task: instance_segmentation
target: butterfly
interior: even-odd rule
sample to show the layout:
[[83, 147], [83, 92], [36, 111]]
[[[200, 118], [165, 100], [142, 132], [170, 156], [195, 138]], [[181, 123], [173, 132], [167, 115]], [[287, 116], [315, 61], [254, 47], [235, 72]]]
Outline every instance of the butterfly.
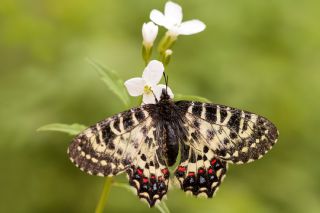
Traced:
[[[189, 101], [173, 101], [164, 89], [159, 100], [154, 104], [146, 104], [115, 115], [99, 122], [85, 130], [75, 137], [68, 148], [68, 154], [71, 161], [83, 171], [91, 175], [104, 176], [112, 176], [127, 172], [129, 180], [129, 184], [135, 188], [139, 198], [145, 199], [151, 208], [167, 194], [170, 176], [177, 180], [182, 190], [191, 193], [196, 196], [205, 196], [211, 198], [215, 193], [226, 175], [228, 163], [235, 164], [249, 163], [260, 158], [270, 150], [276, 142], [279, 134], [275, 125], [262, 116], [242, 110], [218, 104]], [[174, 165], [179, 161], [172, 175], [169, 168]], [[177, 158], [180, 152], [180, 159]]]

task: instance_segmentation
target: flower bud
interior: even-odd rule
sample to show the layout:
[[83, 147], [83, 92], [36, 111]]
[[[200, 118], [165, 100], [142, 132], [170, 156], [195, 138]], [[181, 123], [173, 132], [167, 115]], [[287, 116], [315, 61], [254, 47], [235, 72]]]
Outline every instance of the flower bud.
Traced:
[[147, 22], [149, 23], [144, 23], [142, 28], [143, 44], [144, 46], [149, 47], [153, 46], [153, 43], [156, 38], [156, 37], [158, 33], [158, 26], [156, 25], [152, 22]]
[[167, 66], [169, 64], [171, 57], [171, 56], [173, 52], [171, 49], [167, 49], [164, 53], [163, 56], [162, 61], [165, 66]]

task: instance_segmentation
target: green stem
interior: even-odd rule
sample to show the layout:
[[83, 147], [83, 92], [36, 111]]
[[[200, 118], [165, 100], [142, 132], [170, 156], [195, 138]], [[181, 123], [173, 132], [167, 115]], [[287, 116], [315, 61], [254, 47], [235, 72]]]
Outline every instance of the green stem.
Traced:
[[104, 184], [102, 193], [101, 194], [97, 205], [95, 211], [95, 213], [102, 213], [106, 205], [106, 203], [108, 199], [109, 194], [113, 180], [113, 178], [111, 177], [106, 177]]
[[167, 32], [161, 40], [158, 46], [158, 51], [160, 54], [160, 59], [164, 55], [166, 50], [169, 49], [171, 49], [177, 39], [177, 36], [174, 36]]
[[143, 44], [142, 49], [142, 55], [146, 66], [147, 66], [150, 60], [152, 52], [153, 47], [151, 46], [147, 46]]

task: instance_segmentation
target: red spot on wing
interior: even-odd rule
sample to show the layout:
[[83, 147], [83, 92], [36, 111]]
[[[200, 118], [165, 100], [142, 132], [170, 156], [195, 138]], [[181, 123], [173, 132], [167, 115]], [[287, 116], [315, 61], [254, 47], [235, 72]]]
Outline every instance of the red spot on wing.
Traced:
[[216, 162], [217, 160], [216, 159], [212, 159], [211, 162], [212, 167]]
[[185, 172], [186, 170], [186, 168], [182, 166], [179, 166], [178, 169], [179, 172]]
[[148, 178], [144, 177], [143, 179], [143, 183], [148, 183], [149, 182]]
[[203, 174], [205, 171], [204, 169], [200, 168], [198, 171], [199, 174]]
[[160, 171], [164, 174], [168, 174], [168, 172], [169, 172], [167, 168], [165, 168]]
[[189, 171], [188, 176], [195, 176], [195, 173], [194, 172], [190, 172]]
[[138, 168], [137, 171], [138, 174], [141, 175], [143, 174], [143, 170]]
[[164, 178], [166, 178], [166, 180], [169, 176], [169, 170], [166, 168], [165, 168], [160, 171], [164, 174]]
[[208, 174], [213, 174], [213, 170], [214, 169], [210, 168], [209, 167]]

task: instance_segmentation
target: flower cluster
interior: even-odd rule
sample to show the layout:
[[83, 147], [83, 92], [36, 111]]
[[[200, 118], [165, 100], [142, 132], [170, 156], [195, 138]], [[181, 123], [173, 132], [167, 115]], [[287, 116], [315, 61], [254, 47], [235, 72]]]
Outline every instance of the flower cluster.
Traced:
[[[173, 53], [171, 48], [179, 35], [190, 35], [198, 33], [204, 30], [206, 26], [204, 23], [196, 19], [182, 22], [183, 15], [181, 6], [173, 2], [169, 1], [165, 4], [164, 13], [154, 9], [151, 11], [150, 16], [151, 21], [142, 25], [142, 35], [143, 39], [142, 46], [142, 55], [146, 65], [146, 67], [143, 72], [142, 78], [133, 78], [126, 81], [125, 85], [128, 91], [131, 96], [138, 96], [143, 95], [142, 104], [153, 104], [160, 100], [160, 96], [163, 89], [166, 89], [171, 98], [173, 98], [173, 94], [170, 88], [166, 85], [158, 84], [161, 80], [164, 71], [164, 67], [169, 63], [172, 53]], [[159, 30], [157, 26], [161, 26], [167, 29], [167, 31], [159, 43], [158, 50], [162, 62], [155, 60], [150, 61], [153, 47]]]

